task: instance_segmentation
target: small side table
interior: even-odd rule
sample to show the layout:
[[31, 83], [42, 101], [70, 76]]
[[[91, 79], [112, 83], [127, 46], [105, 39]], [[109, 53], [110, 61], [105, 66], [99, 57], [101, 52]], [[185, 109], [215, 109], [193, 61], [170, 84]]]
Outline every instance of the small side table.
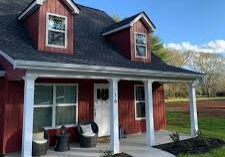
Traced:
[[70, 150], [69, 141], [70, 134], [68, 133], [64, 134], [60, 134], [56, 135], [56, 142], [55, 149], [53, 150], [61, 152], [68, 151]]

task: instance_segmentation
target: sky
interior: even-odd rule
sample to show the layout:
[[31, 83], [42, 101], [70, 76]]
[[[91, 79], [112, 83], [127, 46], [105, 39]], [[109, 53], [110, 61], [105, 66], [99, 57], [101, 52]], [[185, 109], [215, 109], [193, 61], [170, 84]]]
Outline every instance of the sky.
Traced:
[[218, 53], [225, 53], [225, 0], [111, 0], [113, 1], [105, 0], [75, 0], [76, 3], [103, 10], [110, 15], [116, 15], [122, 18], [122, 19], [133, 15], [144, 10], [155, 25], [156, 29], [155, 34], [159, 36], [164, 43], [166, 47], [175, 49], [180, 50], [191, 50], [203, 52]]

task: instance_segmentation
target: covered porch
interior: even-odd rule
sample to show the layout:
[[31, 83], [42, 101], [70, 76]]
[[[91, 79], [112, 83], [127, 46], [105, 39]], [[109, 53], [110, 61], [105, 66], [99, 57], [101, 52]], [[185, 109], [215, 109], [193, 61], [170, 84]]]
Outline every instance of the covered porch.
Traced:
[[[165, 140], [161, 140], [165, 138], [162, 138], [158, 138], [157, 133], [155, 133], [154, 125], [153, 100], [153, 86], [152, 86], [154, 82], [181, 82], [189, 84], [190, 104], [190, 109], [191, 135], [193, 138], [198, 130], [197, 114], [195, 88], [196, 84], [199, 77], [194, 77], [194, 79], [192, 75], [163, 74], [159, 73], [153, 75], [147, 71], [143, 71], [137, 70], [136, 73], [133, 71], [128, 71], [119, 73], [119, 74], [112, 71], [100, 71], [94, 68], [92, 72], [81, 72], [83, 71], [75, 72], [70, 71], [68, 72], [60, 71], [51, 70], [47, 71], [43, 70], [31, 70], [27, 72], [24, 78], [24, 106], [23, 129], [22, 146], [21, 157], [31, 157], [32, 151], [33, 117], [34, 96], [35, 82], [36, 78], [45, 78], [78, 79], [92, 79], [103, 80], [107, 81], [109, 88], [109, 110], [110, 140], [109, 144], [101, 145], [97, 147], [97, 151], [103, 148], [110, 150], [115, 154], [123, 151], [128, 153], [132, 150], [132, 146], [140, 149], [144, 148], [147, 153], [151, 150], [155, 150], [150, 147], [160, 143], [160, 140], [164, 141], [163, 143], [167, 142], [169, 137], [167, 133]], [[139, 137], [128, 138], [124, 140], [119, 141], [119, 124], [118, 91], [118, 82], [122, 80], [129, 81], [139, 81], [143, 83], [144, 88], [145, 101], [144, 99], [146, 119], [145, 117], [146, 134]], [[80, 151], [85, 153], [94, 151], [97, 153], [95, 148], [91, 149], [81, 149], [76, 147], [72, 147], [72, 151], [69, 151], [67, 155], [71, 157], [70, 153], [77, 153], [76, 149]], [[49, 150], [50, 156], [56, 152], [50, 151]], [[137, 138], [139, 140], [131, 140]], [[61, 157], [63, 155], [59, 153]]]

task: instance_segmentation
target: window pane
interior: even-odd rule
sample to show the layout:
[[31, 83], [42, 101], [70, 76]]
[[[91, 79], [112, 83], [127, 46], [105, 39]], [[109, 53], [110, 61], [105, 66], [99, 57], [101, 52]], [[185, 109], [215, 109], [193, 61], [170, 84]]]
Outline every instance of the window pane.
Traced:
[[145, 57], [146, 55], [146, 47], [144, 46], [136, 45], [136, 55], [138, 56]]
[[56, 103], [59, 104], [69, 104], [73, 103], [75, 104], [77, 102], [76, 97], [76, 86], [56, 86]]
[[52, 15], [49, 15], [49, 20], [48, 25], [49, 29], [64, 30], [65, 30], [65, 18]]
[[57, 126], [60, 125], [72, 124], [76, 124], [76, 106], [57, 106], [56, 109], [56, 124]]
[[146, 45], [146, 35], [142, 34], [136, 34], [136, 44], [139, 44]]
[[139, 101], [145, 101], [145, 96], [144, 87], [143, 86], [140, 86], [136, 87], [136, 100]]
[[37, 105], [52, 105], [53, 103], [53, 86], [47, 86], [37, 85], [39, 86], [35, 86], [34, 104]]
[[145, 103], [144, 102], [140, 102], [136, 104], [136, 110], [137, 118], [144, 118], [145, 116]]
[[34, 115], [33, 124], [34, 128], [39, 128], [48, 127], [52, 126], [52, 107], [45, 107], [43, 108], [34, 108]]
[[52, 31], [48, 31], [48, 44], [51, 45], [65, 46], [65, 33]]

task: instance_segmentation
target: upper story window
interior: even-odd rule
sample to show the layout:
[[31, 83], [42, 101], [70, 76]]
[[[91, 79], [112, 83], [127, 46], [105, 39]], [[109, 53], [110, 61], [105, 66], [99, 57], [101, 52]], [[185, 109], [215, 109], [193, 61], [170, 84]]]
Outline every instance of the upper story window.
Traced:
[[147, 38], [146, 34], [140, 33], [135, 33], [135, 57], [140, 58], [147, 58]]
[[47, 16], [46, 36], [46, 45], [50, 47], [62, 48], [66, 48], [67, 44], [67, 17], [59, 15], [52, 14], [48, 13]]

